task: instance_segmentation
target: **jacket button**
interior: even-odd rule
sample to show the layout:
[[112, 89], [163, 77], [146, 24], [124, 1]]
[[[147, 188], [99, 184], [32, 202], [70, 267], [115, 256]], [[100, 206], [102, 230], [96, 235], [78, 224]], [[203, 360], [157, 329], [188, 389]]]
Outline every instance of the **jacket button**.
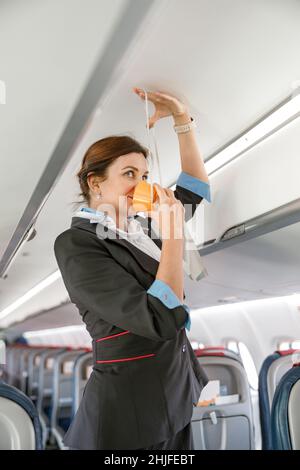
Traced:
[[185, 352], [186, 350], [186, 344], [184, 344], [182, 348], [182, 352]]

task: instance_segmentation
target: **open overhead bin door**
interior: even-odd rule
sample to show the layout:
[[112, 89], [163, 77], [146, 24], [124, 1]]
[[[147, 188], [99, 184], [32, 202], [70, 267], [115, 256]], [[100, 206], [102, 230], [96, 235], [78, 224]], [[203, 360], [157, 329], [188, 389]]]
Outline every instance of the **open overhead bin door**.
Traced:
[[261, 235], [300, 221], [300, 187], [299, 183], [300, 161], [300, 119], [299, 117], [292, 122], [210, 176], [212, 195], [212, 202], [199, 207], [194, 219], [190, 224], [191, 229], [203, 255], [245, 240]]

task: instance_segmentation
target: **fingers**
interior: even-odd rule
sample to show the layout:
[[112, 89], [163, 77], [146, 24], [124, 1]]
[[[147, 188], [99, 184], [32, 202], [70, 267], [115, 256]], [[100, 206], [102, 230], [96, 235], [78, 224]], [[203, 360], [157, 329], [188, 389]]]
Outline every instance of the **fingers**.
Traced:
[[168, 202], [167, 201], [170, 197], [175, 203], [177, 200], [172, 190], [168, 188], [164, 188], [157, 183], [154, 183], [154, 185], [160, 200], [160, 204], [161, 203], [164, 201]]
[[[160, 93], [154, 92], [148, 92], [147, 90], [147, 97], [150, 101], [157, 102], [162, 101], [162, 98], [164, 98]], [[144, 90], [140, 88], [134, 87], [133, 89], [135, 93], [139, 95], [140, 97], [141, 98], [145, 100], [145, 94]]]
[[[153, 92], [147, 91], [147, 96], [150, 101], [157, 102], [162, 102], [162, 103], [166, 102], [166, 103], [171, 101], [175, 102], [176, 98], [170, 94], [166, 94], [162, 92]], [[134, 90], [141, 98], [145, 99], [145, 93], [143, 89], [135, 87]]]
[[[145, 96], [145, 93], [143, 89], [139, 88], [135, 88], [137, 87], [133, 88], [133, 91], [137, 94], [142, 98], [146, 97]], [[148, 96], [148, 91], [147, 94]]]
[[158, 184], [159, 183], [154, 183], [153, 187], [154, 186], [158, 195], [159, 201], [161, 203], [167, 200], [167, 195], [163, 187]]
[[[160, 186], [160, 189], [165, 192], [165, 193], [167, 196], [168, 197], [176, 200], [174, 193], [170, 188], [164, 188]], [[156, 184], [158, 183], [153, 183]]]
[[165, 188], [165, 190], [170, 198], [176, 201], [176, 199], [174, 193], [171, 189], [167, 188]]

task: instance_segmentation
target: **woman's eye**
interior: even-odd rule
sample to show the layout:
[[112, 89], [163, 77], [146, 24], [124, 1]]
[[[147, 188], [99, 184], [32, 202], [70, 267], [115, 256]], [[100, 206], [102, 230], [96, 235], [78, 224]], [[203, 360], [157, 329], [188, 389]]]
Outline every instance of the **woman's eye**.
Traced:
[[[129, 171], [125, 173], [125, 175], [129, 175], [130, 173], [134, 174], [135, 173], [131, 170], [129, 170]], [[143, 178], [146, 180], [148, 180], [148, 175], [143, 175]]]

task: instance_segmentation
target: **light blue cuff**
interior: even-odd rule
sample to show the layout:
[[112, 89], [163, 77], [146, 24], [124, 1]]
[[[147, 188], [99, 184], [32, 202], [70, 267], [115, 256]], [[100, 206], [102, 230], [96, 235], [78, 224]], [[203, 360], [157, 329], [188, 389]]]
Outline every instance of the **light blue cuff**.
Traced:
[[185, 328], [189, 331], [190, 331], [191, 325], [191, 319], [189, 313], [190, 313], [190, 309], [187, 304], [182, 304], [182, 306], [186, 309], [188, 313], [188, 317], [185, 323]]
[[210, 185], [207, 183], [203, 181], [184, 172], [181, 172], [178, 179], [176, 183], [177, 185], [182, 187], [193, 192], [201, 197], [205, 199], [209, 202], [211, 202]]
[[149, 294], [157, 298], [167, 307], [171, 309], [180, 306], [184, 307], [188, 313], [188, 317], [185, 324], [185, 328], [190, 330], [191, 322], [189, 314], [190, 310], [186, 304], [182, 304], [179, 299], [171, 288], [164, 282], [160, 280], [156, 279], [151, 285], [147, 292]]

